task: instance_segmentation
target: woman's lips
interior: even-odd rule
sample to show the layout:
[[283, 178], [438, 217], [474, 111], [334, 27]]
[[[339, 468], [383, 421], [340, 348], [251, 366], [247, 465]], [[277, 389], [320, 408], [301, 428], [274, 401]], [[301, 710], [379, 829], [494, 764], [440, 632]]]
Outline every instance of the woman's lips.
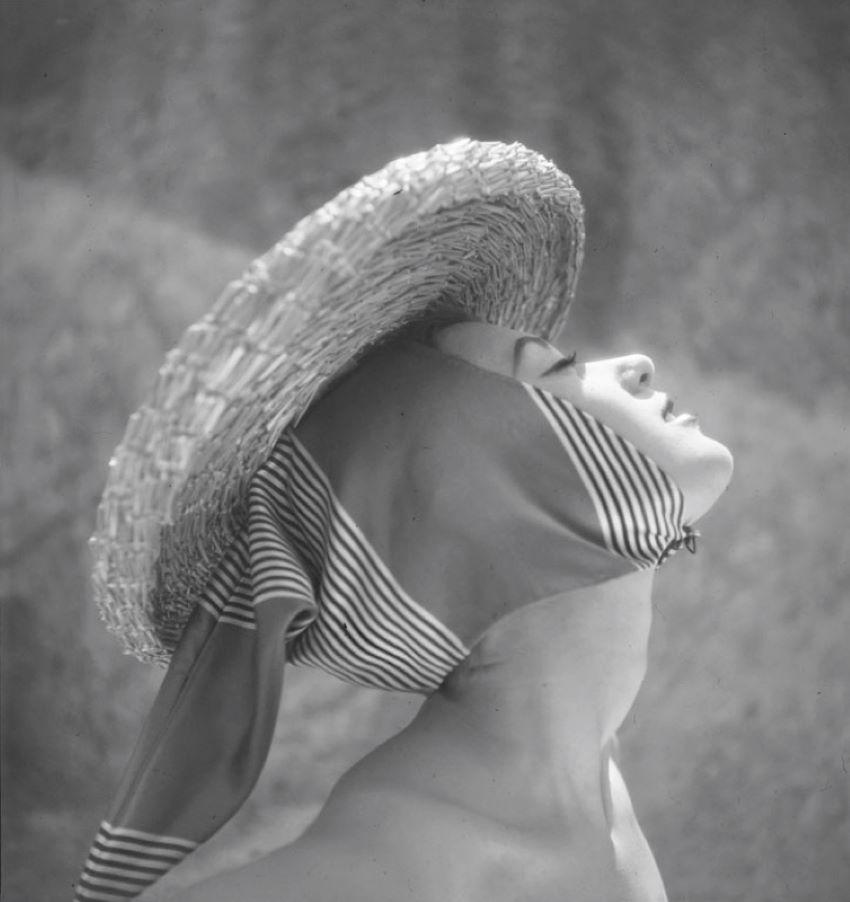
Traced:
[[675, 399], [668, 396], [661, 410], [661, 416], [664, 421], [675, 425], [686, 426], [698, 426], [698, 418], [694, 415], [686, 412], [673, 417], [675, 403]]

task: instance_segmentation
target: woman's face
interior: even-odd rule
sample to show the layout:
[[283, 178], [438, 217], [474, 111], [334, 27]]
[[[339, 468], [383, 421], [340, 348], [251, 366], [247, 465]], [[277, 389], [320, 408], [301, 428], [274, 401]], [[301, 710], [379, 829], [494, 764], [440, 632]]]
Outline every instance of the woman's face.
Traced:
[[485, 324], [462, 323], [440, 330], [434, 343], [447, 353], [462, 357], [470, 362], [537, 386], [565, 399], [612, 429], [633, 444], [672, 477], [684, 493], [684, 521], [693, 522], [711, 507], [729, 483], [733, 466], [732, 454], [723, 444], [703, 434], [695, 415], [677, 410], [671, 396], [656, 387], [655, 367], [648, 356], [636, 354], [587, 362], [572, 362], [552, 344], [540, 338]]

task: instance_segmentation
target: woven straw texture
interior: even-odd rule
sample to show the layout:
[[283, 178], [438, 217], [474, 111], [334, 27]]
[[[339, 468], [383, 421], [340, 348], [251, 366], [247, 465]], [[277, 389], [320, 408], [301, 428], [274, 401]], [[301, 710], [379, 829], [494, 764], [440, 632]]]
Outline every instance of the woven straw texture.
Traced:
[[563, 325], [575, 290], [584, 244], [583, 209], [573, 182], [546, 159], [519, 144], [483, 143], [464, 139], [395, 161], [346, 190], [305, 219], [225, 290], [208, 315], [188, 329], [177, 347], [169, 353], [148, 399], [130, 418], [124, 438], [114, 454], [92, 539], [94, 596], [108, 628], [120, 636], [127, 652], [144, 661], [166, 663], [209, 576], [244, 523], [244, 502], [249, 482], [286, 426], [296, 421], [332, 378], [351, 366], [364, 351], [413, 322], [479, 320], [550, 337]]

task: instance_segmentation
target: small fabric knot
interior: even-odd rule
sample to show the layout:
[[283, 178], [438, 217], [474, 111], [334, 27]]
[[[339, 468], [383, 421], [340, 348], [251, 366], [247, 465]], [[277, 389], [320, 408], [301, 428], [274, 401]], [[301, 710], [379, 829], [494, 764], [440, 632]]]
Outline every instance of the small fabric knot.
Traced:
[[697, 552], [697, 540], [700, 536], [699, 531], [688, 525], [683, 525], [683, 535], [671, 541], [663, 551], [657, 563], [656, 567], [660, 567], [667, 559], [683, 547], [693, 554]]
[[699, 531], [685, 524], [683, 528], [685, 533], [684, 537], [680, 541], [683, 546], [691, 553], [695, 554], [697, 550], [697, 540], [700, 536]]

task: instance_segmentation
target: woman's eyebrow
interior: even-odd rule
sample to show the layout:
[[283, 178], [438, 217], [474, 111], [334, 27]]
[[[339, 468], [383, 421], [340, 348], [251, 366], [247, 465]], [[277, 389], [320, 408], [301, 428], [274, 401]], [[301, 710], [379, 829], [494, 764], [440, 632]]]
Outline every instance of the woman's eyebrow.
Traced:
[[536, 336], [522, 336], [515, 341], [513, 352], [513, 368], [515, 373], [519, 366], [520, 359], [523, 349], [527, 344], [532, 343], [538, 344], [546, 349], [551, 348], [551, 344], [543, 338]]

